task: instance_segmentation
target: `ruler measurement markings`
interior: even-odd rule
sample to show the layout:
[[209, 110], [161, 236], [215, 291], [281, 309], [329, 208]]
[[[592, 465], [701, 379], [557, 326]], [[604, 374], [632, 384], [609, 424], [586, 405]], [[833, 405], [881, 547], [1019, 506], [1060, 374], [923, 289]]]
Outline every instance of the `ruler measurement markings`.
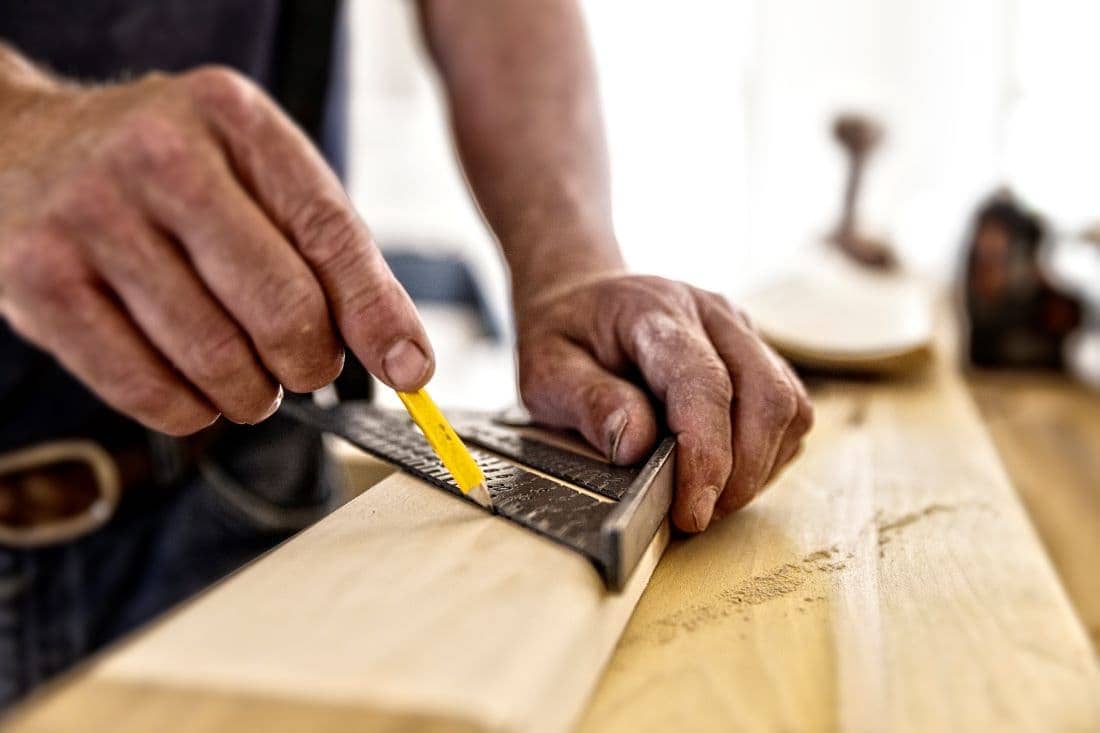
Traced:
[[[606, 562], [597, 541], [599, 527], [616, 504], [575, 489], [508, 462], [484, 450], [474, 448], [473, 452], [486, 477], [486, 484], [494, 503], [496, 512], [551, 539], [581, 552], [603, 570]], [[420, 431], [406, 418], [375, 411], [368, 414], [337, 409], [320, 416], [316, 410], [296, 412], [326, 430], [337, 434], [376, 456], [399, 464], [402, 468], [439, 488], [461, 495], [451, 476]]]

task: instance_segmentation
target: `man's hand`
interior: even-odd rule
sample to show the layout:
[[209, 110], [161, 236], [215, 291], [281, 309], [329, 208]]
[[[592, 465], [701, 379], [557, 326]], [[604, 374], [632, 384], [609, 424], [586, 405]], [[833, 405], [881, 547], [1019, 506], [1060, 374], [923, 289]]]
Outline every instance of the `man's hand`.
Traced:
[[193, 433], [221, 415], [239, 423], [256, 423], [276, 411], [284, 387], [302, 393], [333, 381], [342, 368], [344, 341], [371, 372], [392, 387], [409, 390], [422, 386], [434, 371], [431, 348], [410, 299], [392, 275], [336, 179], [307, 139], [256, 86], [230, 71], [212, 67], [177, 76], [153, 75], [128, 83], [88, 89], [50, 79], [0, 47], [0, 312], [18, 333], [49, 352], [108, 403], [150, 427], [174, 434]]
[[802, 385], [786, 364], [758, 339], [744, 317], [718, 296], [661, 279], [626, 276], [613, 230], [608, 169], [591, 55], [586, 40], [582, 14], [576, 0], [492, 1], [421, 0], [422, 27], [448, 93], [459, 152], [472, 187], [509, 263], [517, 321], [521, 394], [535, 418], [548, 423], [575, 428], [616, 463], [639, 461], [656, 438], [658, 422], [644, 385], [664, 403], [665, 422], [678, 435], [677, 492], [671, 517], [682, 530], [701, 531], [713, 518], [746, 504], [794, 455], [813, 418]]
[[627, 465], [642, 459], [655, 441], [659, 427], [654, 408], [638, 380], [664, 403], [664, 420], [677, 437], [677, 490], [671, 517], [680, 529], [692, 532], [704, 530], [712, 520], [746, 505], [799, 451], [802, 437], [812, 425], [812, 409], [802, 384], [786, 363], [758, 338], [746, 318], [720, 296], [660, 278], [608, 274], [579, 284], [561, 287], [528, 300], [516, 297], [521, 395], [535, 420], [578, 430], [613, 462]]

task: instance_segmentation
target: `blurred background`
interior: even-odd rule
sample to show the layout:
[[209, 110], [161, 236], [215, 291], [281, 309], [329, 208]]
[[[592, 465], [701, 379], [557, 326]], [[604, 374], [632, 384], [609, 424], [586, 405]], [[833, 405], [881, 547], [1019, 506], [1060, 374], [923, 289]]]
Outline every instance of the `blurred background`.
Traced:
[[[1100, 215], [1100, 43], [1100, 3], [1071, 0], [682, 0], [678, 3], [583, 0], [599, 74], [611, 155], [617, 232], [631, 267], [720, 291], [748, 308], [769, 339], [799, 364], [906, 371], [947, 341], [968, 368], [966, 385], [1070, 594], [1100, 649], [1100, 580], [1093, 560], [1100, 552], [1098, 476], [1100, 467]], [[351, 193], [398, 271], [410, 256], [466, 262], [481, 310], [440, 304], [415, 293], [438, 354], [433, 392], [442, 404], [490, 410], [516, 402], [504, 271], [456, 167], [439, 93], [417, 35], [410, 5], [386, 0], [348, 2], [351, 24]], [[853, 235], [889, 245], [897, 266], [888, 272], [854, 264], [836, 247], [856, 141], [881, 133], [864, 160]], [[953, 303], [960, 339], [937, 337], [933, 311]], [[859, 113], [846, 151], [836, 123], [849, 112]]]
[[[835, 0], [754, 0], [617, 3], [583, 1], [599, 71], [612, 160], [616, 223], [630, 266], [720, 291], [736, 299], [788, 270], [836, 226], [846, 172], [844, 154], [830, 133], [837, 112], [855, 109], [878, 120], [885, 133], [868, 167], [859, 204], [861, 227], [890, 241], [905, 270], [942, 283], [957, 275], [970, 222], [982, 201], [1001, 185], [1009, 185], [1021, 202], [1043, 212], [1055, 238], [1078, 232], [1100, 216], [1100, 98], [1089, 92], [1100, 71], [1100, 47], [1093, 41], [1100, 24], [1100, 4], [1065, 0]], [[495, 332], [508, 339], [505, 277], [491, 240], [466, 193], [446, 129], [445, 113], [408, 4], [375, 0], [349, 3], [351, 63], [350, 192], [389, 255], [457, 258], [469, 265], [489, 326], [425, 305], [436, 339], [456, 340]], [[451, 403], [512, 400], [500, 390], [510, 379], [509, 351], [490, 340], [463, 351], [463, 364], [441, 369], [437, 389]], [[1068, 248], [1057, 259], [1086, 286], [1100, 281], [1095, 247]], [[452, 387], [448, 379], [455, 370], [467, 373]], [[448, 343], [436, 343], [446, 367]]]

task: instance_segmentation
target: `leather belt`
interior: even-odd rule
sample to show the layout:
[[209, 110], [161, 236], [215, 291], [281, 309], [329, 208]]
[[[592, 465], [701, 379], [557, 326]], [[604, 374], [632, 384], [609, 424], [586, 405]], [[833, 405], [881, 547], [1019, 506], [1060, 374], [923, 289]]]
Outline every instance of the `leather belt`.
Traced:
[[0, 547], [35, 548], [72, 541], [99, 528], [112, 517], [125, 491], [139, 485], [166, 484], [182, 476], [194, 463], [201, 446], [207, 443], [206, 439], [179, 440], [149, 433], [149, 442], [136, 442], [120, 449], [109, 449], [91, 439], [67, 439], [44, 442], [0, 454]]

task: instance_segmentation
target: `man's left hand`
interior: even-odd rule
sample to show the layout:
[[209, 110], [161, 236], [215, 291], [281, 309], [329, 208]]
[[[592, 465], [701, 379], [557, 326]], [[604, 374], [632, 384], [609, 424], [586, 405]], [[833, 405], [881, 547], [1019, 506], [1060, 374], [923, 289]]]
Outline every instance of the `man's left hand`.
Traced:
[[[787, 364], [757, 336], [746, 317], [719, 295], [660, 278], [614, 274], [557, 287], [527, 300], [516, 300], [521, 397], [536, 420], [546, 424], [577, 429], [613, 463], [630, 464], [642, 460], [658, 438], [657, 410], [663, 405], [664, 421], [677, 438], [677, 488], [671, 515], [682, 531], [701, 532], [710, 522], [747, 504], [800, 450], [801, 440], [813, 423], [812, 407], [802, 383]], [[645, 388], [662, 403], [653, 403]]]

